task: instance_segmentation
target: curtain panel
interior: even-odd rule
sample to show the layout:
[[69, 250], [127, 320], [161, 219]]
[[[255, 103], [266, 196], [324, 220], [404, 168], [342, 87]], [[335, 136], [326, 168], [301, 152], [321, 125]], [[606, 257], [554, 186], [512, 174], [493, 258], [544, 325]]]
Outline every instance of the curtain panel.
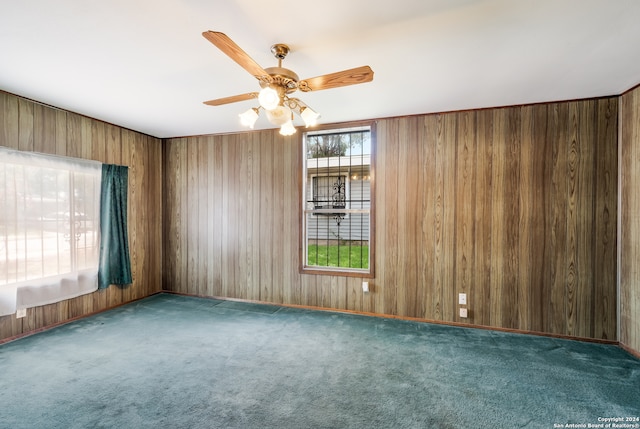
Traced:
[[132, 280], [127, 228], [128, 167], [108, 164], [102, 164], [102, 186], [100, 210], [100, 225], [101, 237], [98, 279], [98, 284], [100, 289], [106, 288], [112, 284], [121, 286], [131, 284]]

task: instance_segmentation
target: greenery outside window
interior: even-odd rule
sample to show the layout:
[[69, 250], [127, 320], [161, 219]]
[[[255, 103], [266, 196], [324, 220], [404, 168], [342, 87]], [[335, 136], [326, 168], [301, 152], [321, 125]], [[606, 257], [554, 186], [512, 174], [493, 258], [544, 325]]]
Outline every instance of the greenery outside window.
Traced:
[[302, 271], [308, 273], [335, 274], [351, 276], [369, 277], [373, 276], [373, 173], [372, 152], [374, 140], [371, 126], [360, 126], [351, 128], [316, 131], [307, 133], [303, 137], [304, 150], [303, 187], [303, 240]]

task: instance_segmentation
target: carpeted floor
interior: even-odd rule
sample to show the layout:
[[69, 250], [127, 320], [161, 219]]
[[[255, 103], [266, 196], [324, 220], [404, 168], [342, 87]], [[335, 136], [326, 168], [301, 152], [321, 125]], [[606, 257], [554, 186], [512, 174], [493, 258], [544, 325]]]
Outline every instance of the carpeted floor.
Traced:
[[0, 346], [0, 428], [243, 428], [551, 428], [604, 423], [601, 418], [640, 417], [640, 361], [615, 346], [353, 315], [160, 294], [119, 308]]

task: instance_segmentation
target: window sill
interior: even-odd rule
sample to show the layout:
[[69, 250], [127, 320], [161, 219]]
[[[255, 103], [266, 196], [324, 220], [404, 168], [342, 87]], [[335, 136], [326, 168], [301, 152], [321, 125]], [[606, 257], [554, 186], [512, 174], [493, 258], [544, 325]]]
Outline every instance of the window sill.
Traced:
[[369, 278], [374, 278], [373, 270], [367, 269], [349, 269], [338, 267], [329, 267], [307, 266], [303, 266], [300, 270], [300, 274], [318, 275], [339, 276], [346, 277]]

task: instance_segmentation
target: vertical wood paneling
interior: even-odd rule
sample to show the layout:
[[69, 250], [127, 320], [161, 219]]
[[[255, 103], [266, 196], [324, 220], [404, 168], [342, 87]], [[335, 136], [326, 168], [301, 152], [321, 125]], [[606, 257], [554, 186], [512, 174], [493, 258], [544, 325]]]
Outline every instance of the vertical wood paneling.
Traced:
[[521, 240], [522, 236], [521, 205], [521, 196], [529, 197], [525, 189], [520, 189], [521, 166], [520, 162], [521, 150], [521, 123], [523, 114], [520, 108], [508, 109], [508, 114], [507, 161], [505, 173], [505, 194], [508, 220], [506, 236], [507, 252], [507, 283], [509, 287], [503, 303], [503, 324], [507, 326], [519, 326], [519, 307], [517, 303], [520, 298], [518, 294], [518, 271]]
[[[128, 173], [129, 197], [136, 201], [140, 200], [143, 193], [141, 173], [144, 167], [144, 159], [141, 153], [140, 146], [140, 136], [124, 129], [122, 133], [125, 140], [130, 141], [125, 150], [128, 152], [128, 159], [132, 160]], [[142, 244], [142, 238], [139, 233], [138, 222], [128, 223], [128, 230], [129, 246], [134, 249], [145, 248]], [[132, 274], [134, 282], [142, 276], [141, 268], [143, 267], [146, 252], [136, 252], [131, 254]], [[134, 205], [128, 205], [128, 219], [135, 219], [141, 221], [142, 225], [146, 223], [145, 214], [142, 203]], [[129, 301], [136, 298], [135, 288], [129, 287], [123, 287], [123, 301]]]
[[[385, 263], [386, 259], [386, 227], [378, 227], [371, 233], [375, 234], [375, 244], [376, 248], [373, 257], [375, 260], [375, 273], [376, 277], [374, 281], [370, 281], [370, 290], [375, 289], [375, 293], [370, 293], [368, 310], [371, 312], [380, 311], [384, 307], [385, 291], [385, 287], [382, 280], [386, 275]], [[375, 169], [373, 178], [375, 190], [376, 206], [376, 225], [386, 225], [386, 188], [383, 183], [386, 183], [386, 169]], [[386, 148], [391, 145], [379, 145], [376, 141], [375, 157], [377, 165], [386, 165]], [[378, 121], [376, 124], [376, 135], [384, 135], [387, 129], [386, 125], [388, 121]]]
[[476, 201], [474, 222], [475, 226], [475, 233], [474, 238], [476, 252], [474, 256], [476, 270], [475, 282], [472, 286], [469, 298], [468, 312], [471, 322], [482, 325], [491, 325], [490, 316], [491, 312], [486, 310], [490, 308], [492, 292], [492, 267], [491, 253], [493, 238], [491, 231], [493, 203], [492, 194], [494, 184], [492, 172], [493, 146], [493, 112], [489, 110], [477, 112], [477, 129], [476, 133], [477, 145], [475, 164], [477, 181], [474, 190]]
[[[426, 246], [425, 243], [434, 243], [436, 231], [435, 224], [436, 215], [435, 206], [436, 190], [434, 186], [418, 186], [421, 197], [420, 216], [419, 221], [420, 229], [418, 233], [420, 251], [418, 256], [420, 267], [419, 290], [419, 296], [422, 300], [417, 315], [424, 317], [433, 314], [434, 290], [435, 261], [436, 257], [434, 246]], [[417, 178], [417, 183], [435, 183], [436, 173], [436, 144], [438, 132], [438, 121], [436, 115], [430, 115], [419, 118], [419, 128], [417, 138], [419, 153], [419, 174]], [[379, 172], [385, 168], [378, 168]], [[376, 165], [384, 165], [380, 163]]]
[[[444, 128], [444, 119], [442, 115], [437, 116], [435, 143], [435, 165], [434, 178], [432, 185], [434, 188], [433, 203], [434, 219], [434, 242], [429, 244], [434, 248], [433, 266], [434, 265], [430, 311], [427, 312], [428, 317], [438, 320], [443, 320], [443, 315], [442, 300], [444, 287], [444, 273], [446, 269], [446, 264], [443, 246], [445, 221], [444, 216], [444, 178], [446, 166], [444, 153], [445, 153], [444, 147], [446, 143], [446, 138]], [[452, 266], [447, 269], [453, 269]]]
[[345, 298], [339, 302], [340, 309], [352, 309], [355, 311], [370, 311], [371, 306], [370, 299], [372, 294], [365, 294], [361, 293], [362, 283], [365, 279], [356, 277], [339, 277], [336, 288], [339, 292], [344, 287], [345, 294], [340, 296]]
[[18, 149], [25, 151], [34, 151], [34, 142], [33, 138], [34, 130], [34, 103], [23, 99], [18, 99], [18, 105], [19, 109], [18, 114]]
[[67, 140], [65, 156], [80, 158], [82, 154], [83, 126], [83, 117], [75, 114], [69, 114], [67, 117]]
[[[64, 156], [67, 152], [67, 112], [60, 110], [56, 110], [55, 113], [56, 117], [55, 136], [55, 154], [62, 155]], [[110, 162], [107, 157], [104, 162]]]
[[[90, 156], [90, 159], [96, 160], [105, 159], [106, 155], [106, 128], [104, 123], [96, 121], [92, 121], [91, 126], [91, 138], [92, 144]], [[55, 136], [55, 126], [52, 134]]]
[[0, 144], [13, 149], [19, 149], [19, 110], [18, 106], [19, 102], [19, 98], [10, 94], [0, 92], [0, 96], [2, 101], [0, 105], [0, 125], [1, 129], [0, 136], [1, 139]]
[[578, 279], [575, 297], [576, 317], [576, 328], [572, 335], [583, 337], [593, 337], [593, 297], [596, 286], [595, 266], [604, 262], [594, 260], [594, 249], [597, 230], [594, 221], [594, 208], [597, 203], [595, 199], [595, 181], [596, 164], [594, 156], [597, 145], [596, 118], [597, 109], [595, 99], [578, 103], [578, 138], [580, 155], [578, 165], [578, 208], [579, 212], [578, 229], [577, 264]]
[[602, 314], [601, 318], [592, 318], [593, 326], [593, 337], [600, 338], [615, 339], [607, 336], [616, 332], [616, 323], [617, 305], [615, 296], [611, 295], [607, 285], [616, 284], [616, 264], [617, 220], [615, 216], [618, 199], [618, 193], [614, 191], [617, 186], [617, 176], [615, 168], [617, 157], [617, 146], [606, 143], [617, 139], [618, 116], [617, 99], [608, 99], [598, 103], [595, 122], [596, 126], [595, 169], [598, 175], [595, 181], [595, 213], [594, 278], [594, 288], [592, 310], [592, 314]]
[[460, 320], [457, 309], [457, 294], [466, 293], [468, 302], [472, 302], [473, 296], [471, 287], [474, 283], [474, 234], [475, 194], [473, 187], [475, 180], [476, 169], [474, 165], [476, 145], [476, 115], [474, 111], [459, 114], [457, 131], [456, 176], [455, 188], [456, 194], [455, 238], [456, 248], [454, 279], [455, 288], [454, 293], [454, 314], [455, 320]]
[[222, 283], [223, 279], [222, 274], [223, 250], [223, 232], [224, 226], [221, 220], [223, 216], [222, 195], [224, 187], [224, 177], [222, 144], [219, 138], [214, 141], [213, 156], [214, 181], [210, 191], [210, 198], [215, 200], [213, 216], [216, 221], [214, 224], [212, 237], [213, 243], [212, 250], [214, 255], [211, 259], [210, 263], [212, 264], [214, 277], [213, 283], [211, 286], [213, 296], [223, 296], [223, 290]]
[[[135, 150], [132, 146], [136, 143], [132, 140], [133, 135], [127, 130], [121, 130], [122, 145], [121, 150], [122, 159], [131, 159], [132, 156], [135, 156]], [[120, 302], [128, 302], [131, 294], [129, 285], [119, 288], [119, 296]], [[136, 196], [139, 192], [132, 187], [132, 181], [135, 181], [132, 170], [130, 167], [128, 173], [129, 199]], [[131, 270], [134, 283], [138, 275], [136, 268], [138, 265], [138, 260], [137, 256], [131, 256]], [[129, 244], [131, 250], [132, 245], [138, 243], [132, 243], [132, 238], [135, 242], [136, 238], [131, 236], [132, 226], [128, 222]], [[129, 220], [135, 210], [129, 203], [127, 209], [127, 216]]]
[[[298, 189], [299, 174], [298, 173], [302, 158], [302, 150], [301, 137], [299, 133], [285, 140], [283, 162], [284, 181], [283, 179], [282, 197], [284, 204], [282, 213], [284, 226], [283, 246], [281, 258], [283, 262], [282, 266], [283, 276], [283, 302], [289, 304], [301, 303], [301, 283], [298, 268], [300, 264], [300, 253], [299, 249], [302, 245], [298, 225], [299, 221], [299, 210], [302, 205], [301, 196], [291, 190]], [[349, 308], [345, 301], [344, 308]], [[253, 164], [257, 164], [256, 159]]]
[[201, 255], [196, 259], [197, 265], [197, 277], [198, 281], [197, 285], [198, 295], [206, 295], [207, 290], [207, 286], [209, 282], [208, 261], [206, 255], [208, 255], [208, 232], [209, 220], [207, 214], [209, 207], [209, 173], [210, 169], [208, 161], [208, 140], [204, 137], [199, 137], [197, 144], [197, 180], [198, 216], [198, 226], [199, 230], [197, 255]]
[[567, 169], [567, 240], [567, 263], [565, 267], [565, 291], [564, 295], [566, 319], [566, 331], [570, 333], [574, 333], [576, 328], [576, 317], [577, 319], [575, 304], [577, 284], [579, 280], [577, 252], [578, 252], [579, 214], [578, 166], [580, 155], [578, 137], [578, 115], [576, 103], [569, 103], [568, 141], [567, 139], [568, 148]]
[[331, 295], [331, 291], [332, 287], [331, 282], [331, 276], [325, 275], [320, 275], [317, 282], [318, 288], [318, 304], [320, 307], [331, 308], [332, 304]]
[[242, 207], [246, 207], [251, 183], [247, 179], [249, 153], [247, 149], [247, 133], [234, 135], [234, 142], [236, 158], [234, 169], [238, 172], [235, 178], [234, 194], [229, 196], [233, 203], [235, 215], [234, 219], [229, 221], [235, 226], [233, 228], [236, 232], [236, 255], [234, 255], [234, 260], [236, 280], [234, 283], [235, 288], [234, 295], [244, 299], [249, 299], [249, 287], [250, 283], [248, 283], [250, 270], [247, 266], [249, 234], [247, 226], [251, 224], [251, 218], [252, 212], [243, 210]]
[[175, 248], [178, 240], [177, 220], [178, 214], [176, 207], [178, 203], [178, 179], [179, 175], [175, 172], [176, 164], [175, 160], [178, 156], [180, 146], [178, 140], [174, 139], [166, 142], [163, 146], [163, 170], [165, 173], [163, 179], [163, 194], [162, 199], [166, 201], [171, 201], [171, 211], [166, 204], [163, 208], [163, 217], [165, 221], [162, 226], [164, 240], [163, 247], [163, 266], [162, 279], [163, 287], [177, 292], [178, 284], [178, 264], [179, 266], [178, 254]]
[[441, 314], [442, 320], [455, 320], [457, 312], [457, 301], [455, 277], [457, 271], [456, 260], [457, 235], [456, 226], [456, 196], [458, 191], [456, 187], [457, 167], [457, 144], [450, 144], [457, 141], [457, 125], [461, 114], [444, 114], [443, 148], [441, 161], [444, 165], [442, 202], [443, 206], [442, 253], [443, 269], [442, 273]]
[[176, 267], [177, 273], [176, 284], [178, 292], [186, 293], [191, 290], [188, 278], [188, 249], [187, 245], [190, 238], [189, 233], [188, 188], [188, 151], [190, 142], [186, 139], [179, 139], [180, 144], [175, 163], [173, 167], [177, 176], [176, 191], [178, 195], [178, 203], [177, 210], [171, 214], [175, 214], [175, 218], [167, 222], [176, 221], [175, 241], [174, 243], [177, 254]]
[[[416, 260], [412, 252], [412, 238], [407, 232], [416, 224], [412, 217], [415, 213], [415, 199], [411, 199], [412, 190], [408, 188], [409, 182], [416, 179], [411, 179], [411, 172], [415, 167], [409, 165], [409, 158], [416, 156], [415, 147], [411, 150], [403, 151], [397, 151], [397, 179], [394, 191], [396, 195], [395, 200], [395, 213], [397, 213], [397, 221], [394, 241], [395, 249], [394, 255], [397, 259], [396, 270], [393, 281], [396, 286], [395, 291], [397, 307], [396, 314], [403, 316], [413, 313], [411, 299], [416, 286], [414, 274]], [[396, 118], [394, 129], [396, 141], [405, 141], [409, 139], [411, 118]], [[401, 210], [403, 206], [407, 210]]]
[[[253, 297], [252, 299], [259, 299], [260, 295], [260, 286], [261, 280], [260, 275], [261, 233], [262, 227], [261, 222], [263, 218], [262, 213], [256, 210], [252, 210], [248, 213], [250, 216], [250, 221], [246, 226], [246, 255], [247, 295]], [[259, 198], [262, 180], [260, 157], [260, 141], [261, 133], [249, 133], [245, 150], [248, 152], [247, 187], [247, 192], [245, 198], [245, 204], [251, 205], [251, 202]]]
[[399, 169], [398, 162], [399, 148], [398, 133], [398, 119], [391, 119], [386, 123], [385, 132], [379, 131], [380, 136], [390, 143], [384, 148], [385, 182], [377, 182], [378, 185], [385, 188], [382, 209], [385, 213], [383, 233], [384, 237], [380, 245], [384, 247], [384, 259], [381, 263], [385, 265], [384, 276], [381, 280], [384, 294], [383, 307], [383, 313], [394, 315], [398, 313], [398, 305], [397, 280], [399, 267], [398, 250], [398, 182]]
[[634, 326], [639, 323], [634, 306], [634, 294], [640, 281], [636, 273], [640, 271], [637, 267], [638, 256], [634, 244], [636, 234], [640, 234], [640, 217], [636, 214], [640, 212], [640, 201], [634, 196], [637, 192], [634, 183], [640, 175], [640, 168], [636, 167], [640, 164], [640, 136], [635, 136], [636, 124], [636, 117], [640, 119], [640, 105], [636, 104], [639, 99], [635, 90], [623, 95], [620, 99], [620, 134], [619, 138], [620, 184], [620, 204], [619, 275], [620, 292], [619, 301], [620, 335], [620, 342], [640, 351], [640, 336], [635, 335]]
[[318, 306], [318, 300], [317, 285], [319, 276], [313, 275], [301, 275], [301, 290], [302, 295], [301, 304], [311, 306]]
[[[519, 203], [519, 242], [517, 260], [516, 302], [522, 299], [531, 302], [533, 297], [532, 278], [532, 269], [531, 254], [536, 251], [532, 247], [532, 241], [533, 237], [531, 233], [533, 226], [534, 218], [533, 214], [536, 209], [535, 204], [537, 200], [536, 189], [532, 186], [534, 179], [534, 164], [533, 157], [535, 145], [532, 140], [533, 132], [533, 106], [526, 106], [521, 108], [521, 119], [518, 134], [520, 144], [519, 153], [518, 199]], [[513, 308], [517, 308], [517, 327], [524, 330], [531, 330], [531, 306], [519, 306], [515, 304]]]
[[[0, 145], [16, 149], [40, 152], [126, 165], [130, 166], [129, 208], [130, 246], [134, 283], [124, 290], [115, 286], [90, 294], [53, 304], [29, 309], [25, 318], [16, 319], [14, 315], [0, 317], [0, 339], [8, 338], [109, 308], [130, 300], [146, 296], [161, 290], [162, 250], [163, 242], [162, 235], [161, 193], [162, 189], [161, 146], [160, 140], [75, 114], [52, 108], [0, 91]], [[149, 159], [156, 159], [157, 165], [150, 165]], [[150, 206], [158, 213], [150, 216]]]
[[530, 251], [529, 264], [530, 270], [529, 301], [530, 330], [540, 332], [549, 326], [549, 315], [548, 306], [551, 275], [549, 275], [550, 257], [549, 239], [550, 231], [547, 220], [550, 212], [548, 189], [550, 185], [549, 178], [551, 173], [552, 159], [550, 148], [552, 147], [547, 137], [549, 105], [542, 105], [532, 109], [530, 141], [525, 141], [525, 145], [532, 145], [529, 150], [531, 170], [531, 194], [532, 198], [530, 202]]
[[274, 157], [281, 156], [282, 150], [275, 151], [275, 142], [282, 144], [282, 140], [278, 141], [274, 137], [274, 132], [261, 132], [260, 139], [260, 159], [261, 185], [259, 195], [255, 201], [259, 201], [258, 212], [260, 216], [260, 228], [259, 245], [261, 254], [260, 261], [259, 281], [260, 289], [258, 298], [267, 301], [272, 301], [274, 296], [273, 288], [282, 286], [272, 284], [273, 270], [279, 268], [274, 266], [272, 262], [277, 258], [274, 254], [274, 244], [280, 239], [275, 234], [276, 221], [273, 217], [281, 215], [276, 210], [276, 205], [274, 199], [280, 197], [274, 189], [276, 184], [275, 179], [277, 175], [274, 171]]
[[[149, 256], [147, 265], [145, 268], [145, 278], [148, 278], [148, 284], [161, 286], [156, 286], [160, 291], [162, 287], [162, 273], [163, 259], [162, 246], [158, 242], [162, 244], [163, 224], [162, 211], [163, 207], [162, 192], [162, 150], [158, 146], [159, 140], [150, 136], [145, 136], [148, 159], [148, 167], [145, 171], [145, 179], [148, 183], [148, 193], [146, 199], [149, 217], [148, 216], [147, 230], [142, 232], [146, 238], [145, 248]], [[148, 294], [149, 290], [144, 292], [140, 290], [139, 295]]]
[[[122, 164], [122, 159], [121, 150], [122, 144], [121, 133], [121, 129], [113, 125], [105, 124], [105, 139], [106, 151], [105, 158], [104, 162], [112, 164]], [[66, 141], [66, 134], [63, 138], [64, 141]], [[60, 139], [60, 136], [57, 138]]]
[[512, 178], [504, 178], [507, 159], [507, 146], [506, 141], [508, 133], [508, 123], [506, 119], [508, 110], [496, 110], [493, 115], [492, 154], [492, 186], [494, 191], [492, 195], [491, 240], [491, 278], [489, 320], [491, 326], [502, 326], [504, 321], [502, 317], [502, 304], [504, 295], [503, 290], [507, 288], [508, 277], [505, 276], [508, 253], [505, 245], [508, 222], [505, 206], [508, 202], [504, 195], [505, 182]]
[[40, 105], [34, 105], [33, 117], [34, 123], [34, 150], [35, 152], [55, 154], [56, 124], [56, 110]]
[[551, 181], [547, 189], [549, 197], [549, 212], [545, 214], [550, 225], [548, 226], [550, 241], [547, 245], [550, 256], [550, 277], [547, 281], [550, 286], [550, 290], [547, 295], [549, 308], [550, 321], [546, 328], [551, 332], [567, 332], [566, 289], [567, 247], [567, 177], [568, 171], [567, 160], [568, 136], [564, 127], [568, 124], [568, 104], [553, 105], [550, 111], [552, 125], [547, 128], [547, 138], [553, 146], [550, 158], [550, 168], [549, 175]]
[[620, 109], [620, 183], [621, 191], [620, 236], [620, 342], [640, 353], [640, 249], [637, 242], [640, 235], [640, 87], [621, 96]]
[[[614, 98], [377, 120], [376, 221], [375, 278], [369, 279], [372, 291], [368, 296], [361, 292], [361, 279], [298, 273], [300, 149], [298, 137], [283, 138], [273, 130], [234, 135], [167, 140], [165, 152], [165, 219], [165, 289], [222, 296], [409, 316], [446, 321], [464, 321], [481, 325], [598, 338], [615, 338], [615, 219], [617, 215], [616, 100]], [[465, 320], [458, 317], [457, 293], [468, 293], [470, 317]], [[187, 281], [186, 268], [195, 263], [198, 268], [191, 276], [208, 279], [206, 289]], [[188, 194], [204, 195], [190, 187], [206, 187], [209, 199], [186, 204]], [[180, 227], [183, 217], [196, 227]], [[188, 171], [181, 165], [180, 159], [190, 159]], [[212, 158], [209, 163], [195, 162], [206, 155]], [[198, 237], [209, 237], [205, 247]], [[204, 153], [201, 143], [209, 145]]]
[[189, 289], [193, 291], [197, 294], [201, 291], [200, 282], [199, 260], [203, 258], [199, 252], [199, 243], [202, 237], [200, 233], [200, 193], [201, 185], [198, 180], [200, 168], [204, 167], [200, 164], [199, 138], [195, 138], [188, 143], [190, 149], [185, 153], [187, 178], [185, 193], [187, 210], [184, 212], [186, 215], [186, 229], [188, 239], [184, 242], [187, 255], [187, 273], [186, 282], [190, 285]]
[[[399, 285], [404, 285], [396, 289], [398, 308], [398, 314], [403, 316], [416, 314], [416, 301], [418, 285], [417, 276], [417, 235], [413, 233], [418, 221], [417, 217], [419, 213], [417, 197], [418, 188], [412, 185], [418, 175], [419, 161], [417, 157], [418, 146], [413, 146], [412, 150], [398, 151], [398, 165], [403, 167], [398, 169], [397, 196], [398, 217], [397, 230], [397, 247], [398, 269], [394, 281]], [[398, 118], [397, 141], [415, 141], [416, 137], [415, 132], [416, 118]]]
[[[272, 187], [273, 212], [275, 215], [272, 222], [272, 226], [274, 235], [271, 242], [272, 260], [272, 275], [270, 281], [272, 285], [270, 302], [283, 302], [284, 288], [284, 277], [283, 273], [284, 259], [293, 256], [284, 254], [284, 239], [286, 239], [284, 217], [285, 203], [284, 173], [285, 175], [284, 164], [287, 144], [292, 137], [280, 139], [273, 139], [271, 149], [273, 155], [272, 168], [272, 175], [273, 180]], [[342, 300], [339, 300], [334, 304], [328, 307], [339, 305]], [[250, 204], [250, 200], [247, 200], [247, 204]], [[345, 294], [344, 289], [341, 293]]]

